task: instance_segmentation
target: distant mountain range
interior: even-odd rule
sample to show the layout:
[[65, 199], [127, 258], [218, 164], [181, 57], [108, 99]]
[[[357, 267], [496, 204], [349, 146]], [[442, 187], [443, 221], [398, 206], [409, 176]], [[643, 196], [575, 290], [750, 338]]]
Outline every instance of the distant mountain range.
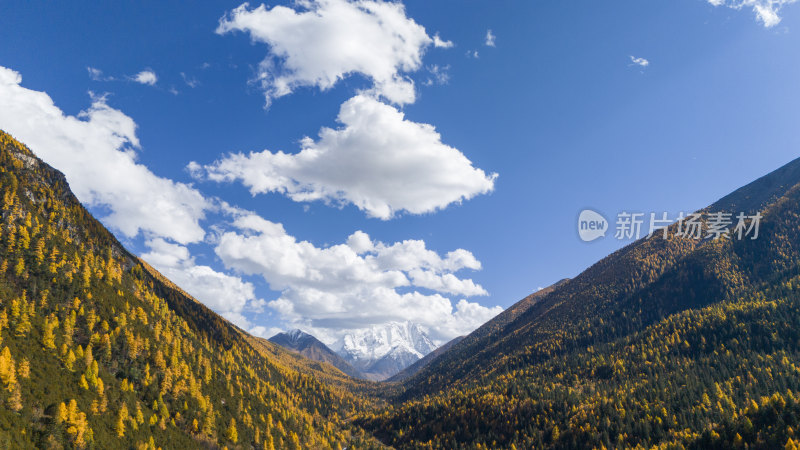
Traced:
[[323, 343], [313, 336], [300, 330], [296, 329], [288, 332], [280, 333], [270, 338], [268, 340], [282, 347], [296, 352], [312, 360], [329, 363], [346, 374], [352, 377], [365, 379], [367, 378], [363, 373], [356, 369], [340, 356], [334, 352]]
[[392, 322], [388, 324], [355, 330], [346, 334], [333, 345], [333, 349], [354, 367], [363, 373], [369, 380], [383, 380], [391, 377], [436, 349], [436, 345], [431, 340], [420, 325], [409, 322]]
[[333, 345], [334, 351], [310, 334], [297, 330], [277, 334], [268, 340], [287, 349], [297, 352], [310, 359], [331, 364], [352, 377], [376, 381], [386, 380], [435, 351], [436, 346], [420, 325], [407, 322], [391, 322], [384, 325], [355, 330], [344, 335]]

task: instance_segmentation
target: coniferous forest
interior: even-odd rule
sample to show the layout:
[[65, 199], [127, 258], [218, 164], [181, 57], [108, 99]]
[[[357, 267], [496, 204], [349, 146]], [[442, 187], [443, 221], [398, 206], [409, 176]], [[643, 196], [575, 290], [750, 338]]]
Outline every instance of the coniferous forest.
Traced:
[[0, 240], [0, 377], [2, 384], [0, 419], [0, 447], [5, 448], [258, 448], [339, 448], [352, 445], [370, 447], [374, 441], [349, 423], [351, 416], [362, 410], [367, 401], [325, 378], [270, 343], [253, 344], [250, 337], [184, 293], [122, 247], [75, 199], [62, 175], [38, 160], [28, 149], [7, 134], [0, 132], [0, 178], [3, 206]]
[[608, 256], [577, 276], [526, 298], [445, 351], [403, 381], [376, 383], [352, 379], [329, 364], [313, 362], [239, 329], [198, 302], [122, 246], [72, 195], [65, 179], [8, 134], [0, 133], [0, 192], [3, 201], [0, 240], [0, 448], [256, 448], [788, 448], [800, 447], [800, 161], [796, 161], [730, 194], [704, 210], [762, 212], [759, 239], [698, 240], [680, 237], [672, 225], [668, 239], [642, 239]]

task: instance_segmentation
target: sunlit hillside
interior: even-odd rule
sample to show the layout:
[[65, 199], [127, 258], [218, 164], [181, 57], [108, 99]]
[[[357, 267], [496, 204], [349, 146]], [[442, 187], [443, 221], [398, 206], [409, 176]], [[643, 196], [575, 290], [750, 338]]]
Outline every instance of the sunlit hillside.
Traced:
[[[124, 249], [73, 197], [63, 176], [37, 159], [30, 151], [8, 134], [0, 132], [0, 189], [3, 205], [0, 232], [0, 379], [2, 383], [0, 418], [0, 448], [83, 448], [339, 448], [363, 443], [347, 422], [354, 413], [369, 407], [369, 403], [344, 389], [323, 384], [307, 362], [294, 363], [287, 354], [265, 352], [244, 333], [195, 300]], [[322, 372], [336, 369], [320, 366]]]

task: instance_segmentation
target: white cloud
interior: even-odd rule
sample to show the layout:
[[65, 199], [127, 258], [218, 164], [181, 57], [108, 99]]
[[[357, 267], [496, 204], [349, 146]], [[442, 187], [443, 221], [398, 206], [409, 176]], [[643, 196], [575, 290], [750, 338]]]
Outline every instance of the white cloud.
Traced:
[[[124, 76], [119, 79], [113, 76], [106, 76], [103, 71], [97, 68], [89, 66], [87, 70], [91, 79], [94, 81], [117, 81], [124, 80], [133, 81], [145, 85], [154, 86], [158, 80], [156, 73], [150, 69], [143, 70], [132, 76]], [[185, 80], [188, 85], [189, 81]], [[173, 87], [170, 91], [174, 91]]]
[[180, 74], [185, 84], [191, 88], [195, 88], [199, 86], [200, 85], [200, 81], [195, 77], [186, 75], [186, 73], [182, 72]]
[[210, 267], [196, 264], [187, 247], [167, 240], [184, 244], [202, 241], [206, 234], [199, 222], [213, 205], [196, 190], [187, 185], [156, 176], [143, 165], [136, 163], [135, 149], [140, 145], [135, 133], [136, 125], [130, 117], [106, 104], [104, 98], [94, 98], [91, 107], [76, 117], [64, 115], [47, 94], [23, 88], [21, 74], [0, 66], [0, 128], [27, 144], [41, 159], [64, 173], [72, 190], [82, 203], [107, 208], [110, 212], [102, 221], [130, 238], [144, 232], [149, 250], [142, 257], [169, 278], [199, 300], [243, 328], [251, 326], [242, 313], [261, 307], [264, 301], [255, 297], [253, 285], [237, 277], [215, 271]]
[[440, 37], [438, 33], [436, 33], [433, 38], [433, 41], [434, 47], [441, 48], [451, 48], [455, 45], [454, 44], [453, 42], [448, 40], [444, 40]]
[[111, 81], [115, 79], [112, 77], [108, 77], [104, 76], [102, 70], [89, 66], [87, 70], [91, 79], [94, 81]]
[[[389, 246], [380, 243], [367, 251], [375, 254], [375, 260], [378, 267], [383, 270], [396, 270], [410, 272], [419, 269], [429, 270], [437, 273], [446, 272], [454, 272], [463, 269], [481, 270], [481, 263], [468, 250], [460, 249], [447, 253], [445, 258], [441, 258], [436, 252], [426, 249], [424, 241], [418, 240], [406, 240]], [[460, 294], [469, 295], [465, 292], [457, 292]], [[486, 295], [484, 290], [480, 295]]]
[[343, 329], [364, 327], [396, 320], [408, 320], [430, 327], [439, 339], [449, 339], [466, 330], [471, 330], [502, 310], [498, 307], [488, 308], [462, 299], [453, 311], [452, 301], [438, 293], [426, 293], [418, 289], [427, 289], [447, 294], [468, 296], [488, 294], [481, 286], [468, 279], [460, 279], [453, 274], [462, 269], [480, 269], [481, 265], [470, 252], [460, 249], [448, 253], [443, 257], [428, 249], [423, 241], [411, 240], [388, 244], [371, 240], [367, 234], [360, 231], [353, 233], [344, 243], [320, 249], [307, 241], [299, 241], [286, 233], [282, 226], [251, 214], [244, 214], [233, 221], [237, 230], [224, 232], [219, 238], [215, 251], [227, 267], [247, 274], [263, 276], [273, 290], [281, 292], [280, 298], [267, 303], [271, 308], [279, 312], [288, 323], [327, 330], [319, 334], [330, 336]]
[[[354, 204], [371, 216], [386, 220], [392, 218], [396, 212], [405, 211], [414, 214], [428, 213], [491, 191], [497, 174], [488, 175], [476, 167], [458, 150], [444, 144], [433, 126], [405, 120], [403, 113], [368, 96], [359, 95], [342, 104], [338, 120], [344, 127], [337, 129], [322, 128], [319, 140], [303, 139], [301, 152], [294, 154], [269, 151], [231, 154], [204, 168], [207, 178], [218, 182], [240, 180], [249, 188], [252, 194], [279, 192], [298, 202], [319, 200]], [[187, 167], [196, 176], [203, 173], [195, 162]]]
[[485, 40], [485, 45], [491, 47], [495, 47], [496, 45], [496, 37], [493, 33], [491, 29], [488, 29], [486, 33]]
[[648, 67], [650, 63], [647, 59], [639, 57], [630, 56], [631, 63], [635, 65], [637, 65], [644, 68], [644, 67]]
[[766, 27], [772, 27], [780, 23], [781, 19], [779, 15], [780, 10], [785, 6], [796, 2], [798, 0], [708, 0], [709, 3], [715, 6], [724, 6], [738, 10], [745, 8], [751, 8], [756, 14], [757, 19]]
[[89, 71], [90, 78], [94, 80], [98, 80], [102, 79], [102, 71], [98, 69], [91, 67], [87, 67], [88, 73]]
[[141, 255], [143, 259], [159, 270], [165, 267], [178, 267], [186, 261], [191, 260], [190, 253], [187, 247], [182, 245], [168, 242], [161, 238], [156, 238], [147, 241], [146, 245], [149, 249], [148, 253]]
[[428, 45], [448, 46], [447, 41], [436, 41], [428, 36], [424, 28], [406, 16], [404, 6], [400, 3], [369, 0], [302, 0], [297, 2], [297, 10], [280, 5], [269, 9], [263, 4], [253, 9], [245, 2], [222, 18], [216, 31], [220, 34], [236, 31], [248, 32], [253, 41], [268, 44], [270, 53], [258, 68], [258, 80], [264, 89], [267, 105], [274, 99], [292, 93], [297, 87], [314, 86], [325, 91], [350, 74], [359, 73], [373, 81], [373, 92], [399, 105], [415, 102], [414, 82], [405, 75], [419, 69], [424, 50]]
[[260, 337], [267, 339], [271, 338], [277, 334], [284, 332], [285, 330], [277, 327], [273, 327], [255, 326], [250, 329], [249, 333], [255, 336]]
[[443, 322], [438, 325], [437, 329], [432, 332], [447, 341], [455, 337], [466, 335], [493, 318], [503, 310], [499, 305], [488, 309], [477, 303], [471, 302], [461, 299], [456, 305], [455, 312]]
[[349, 236], [346, 243], [352, 250], [358, 254], [362, 254], [366, 252], [372, 251], [374, 249], [374, 245], [368, 234], [360, 230], [358, 230]]
[[440, 275], [428, 270], [413, 269], [408, 273], [413, 285], [429, 289], [448, 294], [472, 296], [481, 295], [488, 295], [488, 292], [482, 287], [476, 284], [471, 280], [463, 280], [458, 278], [452, 274], [446, 274]]
[[434, 64], [427, 67], [430, 77], [423, 83], [427, 86], [431, 86], [435, 84], [443, 85], [448, 83], [450, 79], [449, 73], [450, 65], [441, 66]]
[[252, 326], [243, 314], [248, 306], [258, 307], [263, 300], [256, 298], [254, 286], [238, 277], [229, 275], [216, 271], [209, 266], [197, 265], [186, 247], [178, 244], [170, 243], [159, 237], [148, 241], [149, 252], [141, 257], [191, 295], [245, 330]]
[[[457, 277], [456, 272], [466, 269], [479, 270], [482, 265], [470, 252], [460, 249], [441, 255], [426, 248], [424, 241], [410, 240], [389, 244], [373, 241], [365, 232], [354, 232], [345, 243], [321, 249], [287, 234], [282, 226], [241, 211], [221, 201], [214, 204], [190, 186], [155, 175], [135, 159], [139, 144], [133, 119], [107, 105], [104, 98], [94, 98], [91, 107], [76, 116], [65, 115], [46, 93], [22, 88], [20, 73], [0, 67], [0, 127], [24, 142], [46, 162], [64, 172], [73, 191], [84, 204], [102, 207], [110, 212], [102, 221], [131, 238], [143, 233], [149, 250], [141, 257], [196, 298], [242, 328], [264, 337], [276, 331], [250, 321], [248, 313], [259, 312], [266, 305], [281, 314], [284, 321], [332, 330], [383, 323], [393, 320], [411, 320], [431, 328], [434, 337], [443, 341], [478, 326], [501, 310], [462, 300], [455, 307], [445, 295], [469, 296], [486, 294], [485, 289], [471, 280]], [[213, 210], [232, 217], [234, 230], [225, 231], [224, 221], [211, 227], [219, 232], [214, 249], [227, 268], [262, 276], [281, 296], [268, 303], [256, 295], [255, 286], [238, 275], [224, 273], [196, 262], [186, 244], [201, 242], [206, 234], [200, 223], [206, 212]]]
[[132, 77], [130, 78], [134, 81], [141, 84], [148, 85], [152, 86], [156, 84], [157, 80], [157, 76], [153, 71], [149, 69], [145, 69], [140, 72]]
[[21, 86], [22, 76], [11, 69], [0, 67], [0, 127], [28, 145], [39, 157], [65, 174], [72, 190], [83, 204], [107, 207], [110, 213], [102, 219], [106, 224], [133, 238], [141, 231], [151, 235], [169, 238], [181, 243], [201, 241], [205, 234], [199, 223], [209, 204], [200, 193], [188, 185], [157, 176], [143, 165], [137, 163], [135, 149], [139, 147], [135, 122], [123, 113], [107, 105], [104, 97], [94, 97], [90, 107], [76, 116], [65, 115], [46, 93], [27, 89]]

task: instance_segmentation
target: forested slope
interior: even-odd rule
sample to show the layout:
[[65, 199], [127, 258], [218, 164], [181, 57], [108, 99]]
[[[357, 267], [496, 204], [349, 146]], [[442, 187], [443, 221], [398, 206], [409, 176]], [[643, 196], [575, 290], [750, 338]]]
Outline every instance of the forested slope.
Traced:
[[351, 432], [348, 417], [369, 407], [367, 402], [346, 390], [322, 384], [316, 375], [257, 349], [244, 333], [195, 300], [124, 249], [116, 239], [77, 202], [62, 174], [38, 160], [28, 149], [8, 135], [0, 131], [0, 195], [2, 199], [2, 220], [0, 224], [0, 397], [0, 448], [337, 448], [349, 445], [370, 446], [368, 441]]
[[[793, 403], [800, 387], [800, 337], [796, 331], [800, 322], [800, 161], [796, 161], [737, 191], [701, 212], [706, 215], [719, 211], [763, 213], [758, 239], [692, 239], [676, 235], [676, 226], [671, 226], [669, 240], [658, 237], [640, 240], [607, 257], [573, 279], [556, 287], [511, 321], [474, 338], [469, 336], [408, 380], [395, 399], [396, 406], [376, 415], [366, 414], [361, 422], [385, 441], [400, 446], [512, 446], [591, 447], [720, 444], [734, 441], [769, 448], [777, 442], [785, 446], [798, 426]], [[780, 418], [767, 425], [765, 417]]]

